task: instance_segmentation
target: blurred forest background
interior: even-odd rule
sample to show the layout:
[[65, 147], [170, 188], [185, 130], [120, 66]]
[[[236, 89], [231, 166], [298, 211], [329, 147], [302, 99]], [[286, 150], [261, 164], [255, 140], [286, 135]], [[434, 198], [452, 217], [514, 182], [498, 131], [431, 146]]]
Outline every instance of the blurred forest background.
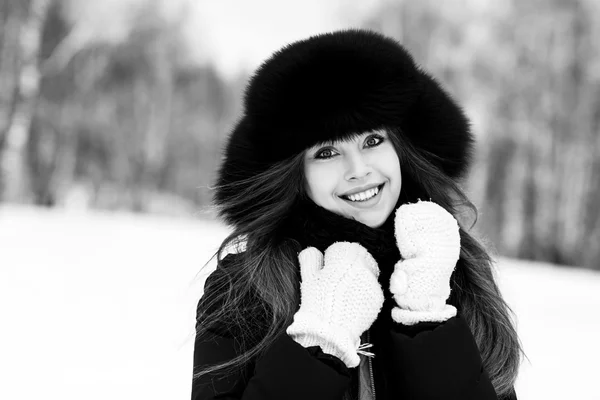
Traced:
[[[89, 0], [0, 0], [0, 201], [52, 207], [133, 211], [181, 216], [197, 216], [200, 210], [209, 210], [212, 184], [223, 144], [240, 111], [243, 88], [250, 71], [224, 75], [215, 64], [194, 62], [182, 28], [188, 15], [184, 7], [166, 17], [158, 0], [139, 1], [128, 13], [127, 28], [116, 40], [98, 39], [68, 10]], [[503, 256], [600, 269], [600, 2], [596, 0], [544, 0], [458, 1], [383, 1], [356, 26], [371, 28], [395, 37], [413, 52], [415, 59], [443, 83], [471, 116], [478, 141], [477, 159], [466, 189], [480, 210], [478, 228]]]

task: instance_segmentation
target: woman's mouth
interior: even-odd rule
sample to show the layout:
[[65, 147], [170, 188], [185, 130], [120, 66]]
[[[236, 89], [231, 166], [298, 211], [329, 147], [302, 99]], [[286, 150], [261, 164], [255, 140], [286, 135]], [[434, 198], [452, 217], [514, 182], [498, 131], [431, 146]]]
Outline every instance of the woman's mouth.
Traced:
[[384, 186], [384, 183], [378, 186], [356, 194], [339, 196], [344, 200], [350, 203], [358, 205], [370, 205], [379, 199], [382, 190]]

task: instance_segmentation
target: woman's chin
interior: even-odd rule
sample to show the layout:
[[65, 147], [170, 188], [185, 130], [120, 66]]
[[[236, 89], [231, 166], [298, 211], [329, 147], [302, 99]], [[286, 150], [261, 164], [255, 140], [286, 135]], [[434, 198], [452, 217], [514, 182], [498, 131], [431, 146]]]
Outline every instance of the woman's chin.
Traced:
[[380, 214], [382, 215], [361, 215], [353, 217], [356, 221], [361, 223], [371, 228], [378, 228], [382, 226], [385, 222], [387, 218], [387, 215], [386, 215]]

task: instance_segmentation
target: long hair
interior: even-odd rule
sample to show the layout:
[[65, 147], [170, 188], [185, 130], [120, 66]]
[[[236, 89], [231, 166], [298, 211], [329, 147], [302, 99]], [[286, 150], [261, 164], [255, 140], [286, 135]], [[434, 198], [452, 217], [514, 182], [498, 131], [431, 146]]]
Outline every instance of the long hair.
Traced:
[[[514, 325], [514, 314], [503, 298], [497, 285], [494, 273], [493, 260], [483, 244], [478, 241], [469, 231], [476, 224], [478, 215], [477, 209], [457, 182], [445, 175], [437, 166], [440, 160], [434, 155], [416, 148], [409, 142], [403, 139], [400, 129], [390, 129], [394, 134], [389, 135], [399, 155], [402, 172], [402, 186], [400, 196], [401, 203], [413, 203], [421, 199], [435, 202], [452, 214], [459, 223], [461, 242], [460, 256], [451, 279], [451, 292], [449, 303], [455, 306], [467, 322], [478, 346], [483, 365], [488, 374], [496, 392], [500, 398], [511, 395], [523, 354], [523, 350]], [[474, 216], [473, 224], [467, 230], [460, 215], [464, 211], [471, 212]]]
[[[197, 336], [201, 338], [216, 326], [225, 326], [229, 332], [235, 332], [237, 341], [243, 349], [237, 357], [225, 363], [206, 367], [194, 373], [194, 378], [217, 372], [225, 373], [244, 366], [267, 349], [280, 334], [290, 325], [299, 304], [299, 276], [297, 256], [299, 250], [297, 242], [284, 240], [273, 235], [280, 221], [285, 220], [297, 197], [304, 194], [303, 154], [299, 154], [275, 165], [267, 171], [241, 183], [236, 183], [236, 195], [218, 206], [221, 210], [247, 208], [247, 216], [223, 242], [215, 255], [219, 263], [224, 252], [244, 237], [246, 250], [233, 258], [229, 272], [220, 276], [212, 289], [200, 302], [197, 315]], [[499, 397], [509, 396], [516, 379], [522, 355], [522, 350], [511, 316], [511, 310], [502, 297], [495, 280], [492, 260], [485, 248], [462, 226], [459, 210], [466, 208], [472, 212], [477, 220], [477, 209], [457, 183], [442, 172], [437, 166], [439, 161], [433, 154], [425, 153], [408, 142], [397, 129], [389, 129], [389, 137], [399, 157], [402, 174], [401, 204], [415, 202], [419, 199], [433, 201], [447, 210], [459, 221], [461, 241], [460, 257], [452, 277], [450, 303], [458, 309], [469, 325], [479, 349], [483, 364]], [[261, 313], [267, 326], [251, 326], [257, 319], [248, 319], [248, 315], [257, 315]], [[248, 310], [247, 297], [251, 295], [256, 299], [252, 310]]]
[[222, 214], [234, 209], [245, 211], [237, 216], [241, 221], [224, 240], [213, 257], [217, 257], [217, 265], [221, 265], [223, 259], [231, 249], [239, 253], [227, 261], [230, 266], [221, 274], [214, 274], [211, 290], [206, 290], [198, 305], [196, 331], [197, 338], [209, 337], [211, 330], [226, 331], [234, 338], [242, 350], [238, 356], [224, 363], [210, 366], [194, 372], [194, 379], [219, 372], [223, 374], [242, 368], [266, 350], [280, 333], [290, 325], [299, 305], [299, 275], [297, 255], [300, 250], [296, 241], [281, 240], [273, 234], [280, 222], [286, 218], [303, 186], [303, 155], [299, 154], [274, 165], [265, 172], [226, 187], [235, 196], [229, 196], [226, 203], [215, 205]]

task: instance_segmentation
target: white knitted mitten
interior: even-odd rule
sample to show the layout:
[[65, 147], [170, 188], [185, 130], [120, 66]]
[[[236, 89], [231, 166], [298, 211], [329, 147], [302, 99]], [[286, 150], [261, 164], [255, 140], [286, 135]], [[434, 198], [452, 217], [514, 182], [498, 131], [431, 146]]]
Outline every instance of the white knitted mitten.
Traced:
[[294, 316], [294, 321], [287, 329], [287, 333], [297, 342], [305, 347], [320, 346], [323, 352], [337, 357], [350, 368], [358, 366], [361, 361], [357, 353], [360, 343], [360, 335], [369, 328], [376, 318], [383, 304], [384, 298], [382, 289], [377, 279], [379, 272], [376, 262], [366, 249], [357, 243], [337, 242], [326, 249], [323, 262], [323, 254], [315, 248], [307, 248], [298, 255], [301, 271], [301, 306]]
[[404, 204], [397, 210], [395, 218], [395, 233], [398, 247], [403, 258], [396, 265], [390, 280], [390, 290], [399, 306], [392, 309], [392, 320], [405, 325], [412, 325], [424, 321], [442, 322], [456, 315], [457, 311], [455, 307], [445, 303], [450, 294], [450, 278], [460, 255], [460, 239], [458, 223], [450, 213], [436, 203], [425, 201], [420, 201], [413, 204]]

